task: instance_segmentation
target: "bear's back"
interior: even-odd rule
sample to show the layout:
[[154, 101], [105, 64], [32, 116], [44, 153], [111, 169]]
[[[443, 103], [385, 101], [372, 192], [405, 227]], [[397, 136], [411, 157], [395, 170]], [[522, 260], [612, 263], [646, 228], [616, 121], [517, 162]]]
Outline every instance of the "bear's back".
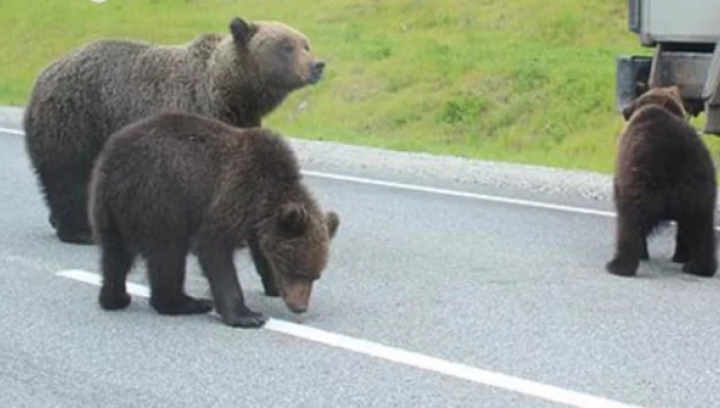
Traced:
[[157, 170], [165, 169], [176, 174], [190, 174], [221, 166], [227, 152], [236, 150], [241, 141], [240, 133], [217, 121], [192, 114], [176, 112], [162, 112], [131, 124], [112, 135], [103, 149], [102, 155], [120, 165], [124, 163], [136, 163], [124, 167], [147, 166]]
[[[281, 136], [267, 129], [259, 128], [246, 129], [233, 127], [215, 119], [185, 112], [171, 112], [167, 111], [135, 123], [126, 127], [111, 137], [102, 153], [114, 161], [110, 166], [145, 169], [139, 177], [151, 178], [160, 177], [182, 179], [189, 187], [202, 183], [206, 185], [217, 183], [219, 175], [233, 179], [236, 184], [252, 185], [262, 180], [274, 185], [281, 181], [288, 183], [296, 182], [300, 177], [299, 167], [293, 152]], [[163, 173], [153, 176], [149, 173]]]
[[621, 137], [618, 158], [618, 177], [622, 180], [639, 180], [659, 188], [664, 188], [669, 185], [681, 184], [692, 179], [701, 180], [713, 177], [714, 169], [710, 155], [695, 129], [681, 117], [659, 105], [648, 105], [637, 110], [630, 119]]
[[[58, 95], [67, 100], [77, 100], [73, 105], [83, 106], [92, 100], [92, 106], [82, 116], [84, 121], [95, 120], [106, 128], [107, 135], [134, 121], [165, 109], [177, 109], [209, 114], [211, 109], [206, 81], [207, 60], [211, 55], [210, 45], [203, 48], [193, 47], [193, 53], [188, 51], [190, 46], [162, 46], [135, 40], [106, 39], [90, 43], [72, 52], [48, 66], [39, 76], [29, 105], [31, 109], [45, 110], [49, 107], [56, 110]], [[37, 114], [38, 118], [50, 116]], [[72, 116], [80, 113], [67, 112]], [[209, 39], [204, 44], [213, 44]], [[105, 101], [114, 101], [111, 105]]]

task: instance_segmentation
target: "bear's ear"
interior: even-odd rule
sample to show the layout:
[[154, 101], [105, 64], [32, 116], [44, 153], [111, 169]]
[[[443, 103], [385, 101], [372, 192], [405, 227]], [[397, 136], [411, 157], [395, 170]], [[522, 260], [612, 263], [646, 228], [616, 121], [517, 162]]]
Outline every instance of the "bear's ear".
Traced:
[[668, 87], [668, 92], [671, 96], [677, 100], [681, 101], [683, 99], [682, 98], [679, 86], [675, 85], [671, 85], [673, 86]]
[[300, 204], [295, 203], [291, 203], [283, 206], [280, 211], [279, 218], [279, 229], [285, 234], [291, 237], [299, 236], [305, 233], [307, 229], [309, 221], [309, 216], [305, 207]]
[[235, 43], [239, 45], [246, 46], [254, 33], [253, 27], [244, 20], [236, 16], [230, 23], [229, 27]]
[[635, 93], [637, 96], [641, 96], [649, 90], [648, 84], [640, 81], [637, 81], [635, 85]]
[[687, 118], [687, 109], [685, 105], [685, 101], [683, 100], [680, 87], [676, 85], [671, 86], [661, 90], [661, 105], [667, 109], [671, 112], [682, 118]]
[[326, 215], [326, 221], [329, 235], [331, 239], [335, 236], [340, 222], [338, 214], [332, 211], [328, 211]]

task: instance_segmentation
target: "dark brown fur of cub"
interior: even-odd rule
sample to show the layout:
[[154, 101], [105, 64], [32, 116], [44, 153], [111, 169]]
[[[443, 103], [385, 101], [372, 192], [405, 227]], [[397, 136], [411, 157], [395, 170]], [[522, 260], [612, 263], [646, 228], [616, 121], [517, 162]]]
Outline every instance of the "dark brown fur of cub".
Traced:
[[683, 272], [703, 276], [713, 276], [717, 268], [716, 247], [714, 232], [714, 214], [716, 198], [716, 172], [708, 150], [697, 132], [685, 119], [686, 115], [678, 87], [652, 89], [635, 100], [623, 113], [628, 122], [620, 139], [614, 181], [614, 198], [617, 211], [617, 223], [616, 252], [613, 259], [606, 265], [606, 269], [613, 274], [628, 276], [635, 275], [640, 259], [648, 259], [647, 237], [662, 221], [672, 220], [677, 222], [676, 248], [672, 261], [684, 264]]
[[303, 183], [294, 154], [280, 136], [262, 128], [244, 129], [234, 128], [213, 119], [185, 113], [164, 113], [125, 127], [110, 138], [103, 150], [93, 171], [90, 192], [90, 223], [101, 250], [103, 282], [99, 297], [100, 306], [108, 310], [125, 308], [131, 301], [125, 286], [126, 277], [137, 254], [145, 258], [151, 291], [150, 303], [160, 314], [188, 314], [209, 312], [213, 305], [212, 301], [192, 298], [184, 293], [185, 261], [189, 252], [196, 254], [210, 286], [215, 306], [224, 323], [232, 326], [260, 327], [266, 319], [264, 315], [249, 310], [245, 304], [233, 261], [233, 252], [248, 245], [268, 296], [281, 296], [291, 311], [301, 313], [307, 309], [313, 282], [318, 279], [328, 260], [330, 242], [339, 224], [337, 213], [324, 213]]

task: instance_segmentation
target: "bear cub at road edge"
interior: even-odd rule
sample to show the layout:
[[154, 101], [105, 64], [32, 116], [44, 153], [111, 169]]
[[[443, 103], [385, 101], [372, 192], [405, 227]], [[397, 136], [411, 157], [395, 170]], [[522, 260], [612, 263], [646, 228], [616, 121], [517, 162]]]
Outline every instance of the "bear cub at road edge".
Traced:
[[145, 259], [151, 289], [150, 304], [159, 314], [196, 314], [210, 312], [213, 301], [189, 297], [184, 290], [186, 256], [192, 250], [209, 282], [215, 308], [226, 325], [243, 327], [261, 327], [266, 320], [265, 316], [246, 307], [233, 262], [233, 254], [236, 249], [248, 246], [267, 295], [281, 297], [292, 312], [301, 313], [307, 310], [313, 282], [319, 278], [328, 261], [330, 242], [340, 223], [335, 212], [325, 213], [302, 182], [299, 167], [292, 151], [279, 135], [262, 128], [243, 129], [231, 127], [219, 121], [192, 114], [169, 112], [151, 117], [125, 127], [110, 138], [100, 155], [92, 173], [89, 207], [90, 221], [95, 239], [100, 246], [103, 281], [99, 297], [100, 306], [107, 310], [126, 308], [131, 301], [126, 289], [126, 278], [137, 255]]
[[714, 214], [716, 198], [716, 174], [709, 152], [695, 129], [685, 119], [686, 115], [678, 87], [654, 88], [639, 97], [622, 112], [628, 122], [620, 139], [614, 181], [614, 196], [617, 213], [617, 234], [616, 251], [614, 257], [605, 267], [610, 273], [626, 276], [635, 275], [640, 259], [648, 259], [647, 237], [660, 222], [670, 220], [677, 221], [676, 247], [672, 261], [684, 264], [682, 272], [708, 277], [713, 276], [717, 270], [716, 247], [714, 232]]

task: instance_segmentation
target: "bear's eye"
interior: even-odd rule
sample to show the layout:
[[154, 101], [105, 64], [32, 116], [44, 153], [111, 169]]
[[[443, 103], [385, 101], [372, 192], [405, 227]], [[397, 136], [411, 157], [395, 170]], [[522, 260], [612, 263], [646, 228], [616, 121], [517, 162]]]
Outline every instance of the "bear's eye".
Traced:
[[289, 52], [293, 52], [295, 48], [294, 44], [290, 43], [284, 43], [282, 46], [283, 51]]

